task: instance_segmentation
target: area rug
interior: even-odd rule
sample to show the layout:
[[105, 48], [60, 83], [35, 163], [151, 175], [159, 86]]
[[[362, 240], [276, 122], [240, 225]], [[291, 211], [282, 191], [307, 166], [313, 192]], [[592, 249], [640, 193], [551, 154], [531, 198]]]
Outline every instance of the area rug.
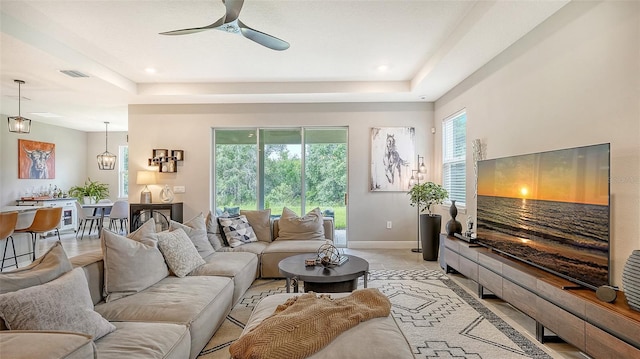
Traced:
[[[543, 350], [504, 321], [475, 298], [440, 271], [434, 270], [372, 270], [369, 276], [368, 287], [377, 288], [389, 297], [392, 304], [392, 314], [409, 343], [416, 358], [467, 358], [471, 359], [492, 358], [525, 358], [544, 359], [551, 358]], [[269, 295], [286, 292], [283, 280], [259, 280], [255, 281], [243, 298], [232, 310], [221, 327], [200, 354], [199, 359], [229, 359], [228, 347], [241, 333], [255, 305], [263, 298]]]

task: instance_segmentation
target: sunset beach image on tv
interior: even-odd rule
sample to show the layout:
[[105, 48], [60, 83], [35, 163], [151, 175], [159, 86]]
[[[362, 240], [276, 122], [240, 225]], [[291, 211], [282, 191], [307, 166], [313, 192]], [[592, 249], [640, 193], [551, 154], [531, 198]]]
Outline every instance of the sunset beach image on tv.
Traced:
[[593, 289], [609, 283], [609, 178], [610, 148], [609, 144], [596, 145], [488, 160], [478, 162], [477, 205], [477, 239], [479, 243]]

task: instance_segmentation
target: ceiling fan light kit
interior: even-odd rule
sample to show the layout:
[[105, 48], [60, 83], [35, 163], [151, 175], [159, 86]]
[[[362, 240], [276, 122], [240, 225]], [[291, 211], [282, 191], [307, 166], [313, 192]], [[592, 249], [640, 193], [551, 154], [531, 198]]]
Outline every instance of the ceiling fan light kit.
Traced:
[[225, 6], [226, 10], [225, 15], [209, 26], [182, 29], [159, 33], [163, 35], [184, 35], [214, 29], [230, 33], [239, 34], [250, 40], [268, 48], [278, 51], [282, 51], [289, 48], [290, 44], [283, 40], [251, 28], [239, 20], [239, 15], [245, 0], [221, 0]]
[[21, 85], [25, 83], [24, 81], [15, 79], [14, 82], [18, 84], [19, 91], [18, 96], [18, 116], [12, 116], [8, 117], [8, 124], [9, 132], [16, 133], [30, 133], [31, 124], [31, 120], [27, 118], [21, 117]]

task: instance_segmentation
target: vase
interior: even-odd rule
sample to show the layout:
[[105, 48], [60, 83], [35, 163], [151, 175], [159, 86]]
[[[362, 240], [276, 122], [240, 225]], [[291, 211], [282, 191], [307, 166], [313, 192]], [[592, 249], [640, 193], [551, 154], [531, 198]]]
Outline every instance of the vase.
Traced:
[[420, 230], [422, 249], [423, 259], [427, 261], [436, 261], [438, 257], [439, 245], [439, 237], [441, 229], [441, 215], [420, 214]]
[[169, 185], [165, 185], [163, 189], [161, 190], [160, 194], [160, 198], [163, 203], [170, 203], [172, 202], [174, 198], [174, 194]]
[[450, 207], [449, 212], [451, 216], [451, 219], [446, 223], [445, 227], [447, 234], [452, 236], [456, 233], [461, 234], [462, 232], [462, 224], [458, 221], [456, 219], [458, 212], [457, 208], [455, 204], [456, 200], [451, 200], [452, 203]]
[[640, 250], [634, 250], [626, 262], [623, 270], [622, 279], [624, 293], [628, 304], [630, 308], [640, 312]]

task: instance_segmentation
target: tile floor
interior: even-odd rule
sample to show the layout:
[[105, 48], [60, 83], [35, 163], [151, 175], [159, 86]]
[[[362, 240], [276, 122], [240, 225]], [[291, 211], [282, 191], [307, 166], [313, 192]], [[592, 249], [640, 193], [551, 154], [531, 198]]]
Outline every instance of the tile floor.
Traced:
[[[345, 249], [345, 253], [355, 255], [366, 259], [370, 264], [370, 269], [440, 269], [438, 262], [423, 261], [421, 253], [414, 253], [407, 249], [373, 249], [369, 250], [357, 249]], [[513, 327], [526, 335], [530, 340], [535, 341], [535, 322], [530, 318], [500, 299], [483, 299], [482, 302], [500, 316]], [[61, 241], [69, 257], [100, 248], [99, 238], [94, 234], [90, 236], [85, 235], [83, 240], [75, 240], [75, 233], [61, 233]], [[590, 358], [572, 346], [564, 343], [545, 343], [542, 348], [553, 358], [564, 359]], [[476, 290], [475, 283], [458, 274], [450, 274], [451, 278], [475, 296]], [[37, 253], [41, 254], [54, 243], [57, 238], [53, 235], [46, 238], [38, 240]]]

